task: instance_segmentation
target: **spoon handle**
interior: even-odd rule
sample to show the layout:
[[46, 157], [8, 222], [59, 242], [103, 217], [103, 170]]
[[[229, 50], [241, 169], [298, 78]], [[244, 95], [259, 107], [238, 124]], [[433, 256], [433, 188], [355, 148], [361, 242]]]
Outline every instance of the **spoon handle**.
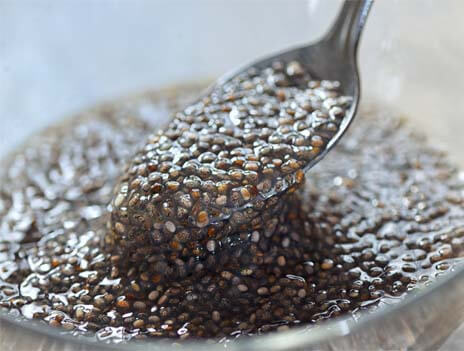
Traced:
[[345, 0], [345, 1], [332, 27], [327, 34], [325, 40], [331, 43], [345, 54], [350, 55], [356, 55], [358, 45], [362, 30], [366, 21], [370, 9], [373, 3], [373, 0]]

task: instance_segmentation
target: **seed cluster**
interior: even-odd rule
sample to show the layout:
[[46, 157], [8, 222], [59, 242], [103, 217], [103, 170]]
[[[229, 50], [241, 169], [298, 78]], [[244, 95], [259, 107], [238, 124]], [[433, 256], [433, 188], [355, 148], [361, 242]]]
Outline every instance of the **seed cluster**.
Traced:
[[221, 248], [232, 234], [250, 228], [259, 229], [263, 227], [266, 218], [275, 214], [275, 205], [284, 191], [293, 191], [303, 183], [305, 166], [324, 150], [339, 127], [351, 102], [351, 98], [339, 95], [337, 81], [313, 81], [301, 64], [295, 61], [287, 64], [276, 62], [271, 67], [260, 70], [252, 69], [213, 89], [206, 97], [175, 114], [169, 125], [153, 134], [133, 158], [116, 188], [110, 222], [112, 235], [107, 241], [120, 247], [121, 251], [132, 252], [131, 261], [143, 262], [148, 255], [158, 274], [173, 279], [201, 269], [204, 258]]
[[[327, 159], [311, 172], [311, 179], [301, 190], [286, 195], [268, 211], [261, 227], [236, 231], [221, 242], [222, 250], [216, 250], [217, 241], [205, 243], [210, 249], [195, 274], [174, 280], [165, 279], [155, 266], [156, 254], [135, 265], [111, 238], [106, 227], [110, 214], [106, 211], [121, 167], [131, 158], [137, 140], [144, 139], [162, 114], [167, 95], [155, 95], [128, 103], [120, 103], [95, 110], [34, 138], [3, 163], [0, 187], [0, 311], [24, 318], [38, 318], [55, 327], [65, 328], [71, 335], [94, 335], [101, 340], [121, 341], [136, 338], [211, 338], [221, 342], [232, 339], [306, 324], [309, 332], [314, 323], [344, 314], [348, 316], [372, 310], [404, 296], [408, 291], [430, 283], [463, 261], [464, 234], [463, 177], [447, 163], [445, 155], [429, 147], [392, 116], [376, 111], [361, 112], [356, 127], [351, 130]], [[178, 110], [172, 100], [168, 105], [170, 110]]]

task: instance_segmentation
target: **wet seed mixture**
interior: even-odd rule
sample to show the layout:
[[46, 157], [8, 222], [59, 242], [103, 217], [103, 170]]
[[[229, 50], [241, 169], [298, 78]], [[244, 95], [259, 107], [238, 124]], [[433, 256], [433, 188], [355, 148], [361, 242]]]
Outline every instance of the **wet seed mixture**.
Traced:
[[[429, 283], [461, 262], [464, 236], [463, 178], [447, 161], [444, 154], [433, 149], [390, 114], [373, 110], [361, 111], [353, 127], [326, 159], [311, 171], [305, 184], [262, 211], [263, 221], [257, 229], [249, 225], [218, 240], [216, 231], [210, 235], [220, 246], [197, 259], [202, 266], [181, 278], [174, 270], [161, 274], [156, 264], [161, 253], [151, 253], [143, 260], [133, 262], [135, 252], [121, 250], [122, 236], [114, 234], [114, 196], [113, 189], [118, 187], [121, 170], [154, 130], [167, 115], [185, 105], [184, 99], [198, 94], [198, 88], [189, 87], [170, 92], [159, 92], [97, 108], [33, 137], [21, 148], [3, 162], [0, 192], [0, 310], [20, 318], [35, 318], [68, 331], [71, 335], [94, 335], [101, 340], [126, 340], [132, 338], [211, 338], [221, 341], [304, 324], [309, 328], [317, 322], [341, 315], [354, 315], [400, 299], [411, 289]], [[168, 279], [167, 273], [177, 274], [176, 279]], [[199, 188], [201, 196], [209, 191]]]
[[252, 229], [263, 230], [268, 219], [281, 210], [276, 204], [284, 192], [294, 192], [304, 181], [304, 168], [324, 150], [337, 131], [351, 102], [351, 98], [339, 95], [339, 82], [312, 80], [301, 64], [295, 61], [286, 64], [278, 62], [263, 70], [252, 69], [215, 88], [202, 99], [176, 114], [167, 126], [158, 130], [135, 155], [119, 181], [112, 206], [111, 236], [107, 239], [124, 253], [131, 253], [129, 259], [133, 262], [145, 262], [149, 256], [150, 271], [172, 280], [203, 269], [208, 256], [210, 266], [218, 263], [211, 254], [223, 249], [231, 235]]

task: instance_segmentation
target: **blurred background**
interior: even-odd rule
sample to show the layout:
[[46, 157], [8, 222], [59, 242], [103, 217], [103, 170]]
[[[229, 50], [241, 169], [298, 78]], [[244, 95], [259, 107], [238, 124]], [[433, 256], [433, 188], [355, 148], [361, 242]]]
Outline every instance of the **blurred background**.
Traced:
[[[58, 119], [100, 102], [178, 82], [211, 79], [241, 64], [271, 52], [316, 39], [328, 28], [341, 2], [336, 0], [238, 0], [230, 1], [208, 0], [176, 0], [162, 1], [140, 0], [62, 0], [0, 0], [0, 155], [5, 153], [35, 131]], [[464, 100], [461, 95], [464, 90], [463, 68], [464, 56], [464, 24], [462, 20], [464, 2], [457, 0], [388, 0], [375, 3], [361, 43], [360, 60], [364, 98], [363, 103], [377, 101], [404, 114], [438, 145], [453, 150], [450, 157], [464, 166], [464, 140], [461, 136], [464, 125]], [[442, 349], [454, 350], [464, 339], [459, 331]]]
[[[327, 29], [341, 2], [336, 0], [240, 0], [228, 1], [206, 0], [178, 0], [162, 1], [140, 0], [81, 0], [77, 1], [39, 0], [0, 0], [0, 121], [0, 150], [5, 150], [45, 124], [97, 102], [180, 81], [212, 78], [254, 58], [292, 45], [316, 39]], [[431, 127], [438, 143], [464, 128], [464, 119], [458, 118], [452, 123], [440, 123], [439, 115], [464, 110], [464, 100], [459, 97], [464, 88], [464, 80], [458, 78], [464, 61], [464, 26], [461, 20], [464, 3], [459, 0], [436, 1], [432, 0], [391, 0], [375, 2], [361, 45], [360, 62], [365, 97], [374, 97], [390, 104]], [[464, 148], [464, 139], [457, 144]]]

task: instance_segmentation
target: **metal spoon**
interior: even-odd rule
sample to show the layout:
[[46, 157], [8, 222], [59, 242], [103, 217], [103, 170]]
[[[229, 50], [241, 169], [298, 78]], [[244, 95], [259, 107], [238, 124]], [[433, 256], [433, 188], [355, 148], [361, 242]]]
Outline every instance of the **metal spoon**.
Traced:
[[345, 0], [335, 22], [329, 31], [318, 41], [309, 45], [288, 50], [279, 53], [248, 64], [221, 77], [213, 85], [210, 90], [223, 85], [237, 76], [251, 68], [262, 68], [269, 67], [273, 62], [278, 61], [288, 62], [296, 60], [303, 64], [313, 78], [335, 80], [341, 83], [341, 94], [353, 98], [351, 106], [347, 112], [338, 131], [329, 142], [324, 151], [314, 158], [305, 166], [306, 172], [322, 159], [336, 144], [344, 134], [356, 115], [360, 97], [360, 81], [357, 60], [357, 54], [359, 41], [370, 10], [374, 0]]
[[[112, 237], [109, 241], [121, 249], [124, 254], [129, 253], [132, 261], [144, 261], [149, 255], [155, 273], [173, 278], [202, 269], [202, 262], [220, 249], [231, 244], [232, 237], [241, 232], [256, 229], [263, 230], [285, 205], [284, 195], [297, 189], [303, 181], [304, 173], [324, 157], [342, 136], [355, 116], [360, 95], [359, 78], [356, 61], [357, 48], [361, 32], [373, 0], [356, 1], [346, 1], [333, 27], [324, 38], [315, 44], [286, 51], [253, 63], [221, 78], [196, 102], [175, 115], [169, 126], [148, 138], [147, 143], [134, 157], [118, 183], [112, 203], [110, 226]], [[281, 99], [276, 84], [270, 94], [251, 89], [257, 95], [247, 96], [251, 91], [246, 88], [241, 92], [242, 76], [251, 86], [250, 69], [264, 72], [276, 61], [289, 63], [298, 62], [312, 79], [334, 80], [340, 83], [341, 94], [352, 98], [349, 108], [331, 122], [318, 123], [318, 118], [298, 104], [299, 98], [307, 100], [314, 91], [307, 86], [291, 87]], [[313, 130], [309, 128], [306, 118], [317, 122]], [[300, 121], [306, 123], [301, 131], [294, 126]], [[320, 145], [309, 144], [316, 137], [320, 138]], [[288, 122], [282, 121], [280, 112], [288, 116]], [[208, 261], [212, 267], [217, 263], [214, 258]], [[320, 135], [313, 132], [327, 126]], [[298, 106], [288, 113], [291, 103]], [[242, 105], [244, 95], [248, 106]], [[270, 134], [262, 134], [263, 129], [268, 130]], [[259, 111], [254, 108], [255, 104], [261, 107]], [[267, 100], [259, 102], [265, 95]], [[229, 90], [233, 96], [227, 96]]]

